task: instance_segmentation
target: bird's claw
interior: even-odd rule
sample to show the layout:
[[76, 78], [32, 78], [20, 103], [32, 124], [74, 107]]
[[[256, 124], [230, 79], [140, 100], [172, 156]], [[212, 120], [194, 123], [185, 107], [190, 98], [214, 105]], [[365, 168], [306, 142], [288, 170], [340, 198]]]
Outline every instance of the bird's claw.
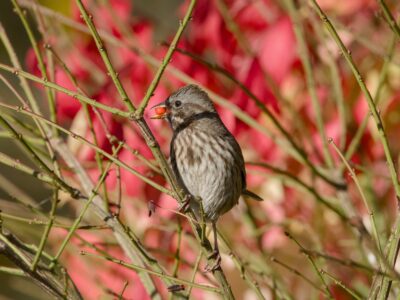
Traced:
[[208, 260], [212, 259], [216, 260], [211, 264], [207, 264], [205, 268], [204, 267], [204, 272], [213, 272], [220, 268], [221, 264], [221, 258], [220, 254], [218, 250], [214, 250], [212, 254], [207, 257], [208, 259]]
[[192, 198], [191, 196], [187, 194], [180, 205], [179, 206], [178, 211], [182, 213], [184, 213], [188, 211], [189, 205]]

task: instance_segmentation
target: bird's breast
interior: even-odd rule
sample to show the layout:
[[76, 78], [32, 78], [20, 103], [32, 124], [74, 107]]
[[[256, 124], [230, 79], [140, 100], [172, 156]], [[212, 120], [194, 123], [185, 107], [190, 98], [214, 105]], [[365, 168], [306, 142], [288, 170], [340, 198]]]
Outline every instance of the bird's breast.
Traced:
[[232, 206], [236, 204], [243, 188], [241, 177], [241, 166], [237, 156], [242, 154], [236, 152], [229, 139], [224, 139], [224, 137], [219, 135], [214, 135], [210, 132], [201, 130], [195, 130], [188, 128], [181, 132], [175, 137], [173, 146], [175, 153], [176, 166], [180, 177], [188, 191], [194, 196], [202, 199], [205, 212], [209, 219], [215, 219], [221, 214], [229, 210]]

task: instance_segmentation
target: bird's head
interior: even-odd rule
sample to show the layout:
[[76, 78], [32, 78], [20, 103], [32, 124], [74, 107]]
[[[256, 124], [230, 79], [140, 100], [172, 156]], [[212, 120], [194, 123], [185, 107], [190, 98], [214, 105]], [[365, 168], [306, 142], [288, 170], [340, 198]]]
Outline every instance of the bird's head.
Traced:
[[174, 130], [180, 125], [197, 115], [205, 113], [216, 113], [215, 108], [208, 95], [196, 85], [188, 85], [181, 88], [177, 91], [169, 96], [167, 100], [152, 107], [155, 111], [156, 115], [152, 119], [167, 119]]

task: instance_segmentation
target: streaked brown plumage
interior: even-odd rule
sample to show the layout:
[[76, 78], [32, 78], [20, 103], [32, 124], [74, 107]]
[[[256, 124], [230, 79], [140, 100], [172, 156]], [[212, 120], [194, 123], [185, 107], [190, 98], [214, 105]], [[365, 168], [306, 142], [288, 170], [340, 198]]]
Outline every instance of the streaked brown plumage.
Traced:
[[157, 108], [166, 107], [156, 118], [167, 118], [173, 130], [173, 136], [170, 146], [170, 160], [172, 168], [180, 184], [191, 197], [189, 204], [196, 215], [200, 216], [200, 205], [197, 199], [201, 199], [203, 207], [205, 220], [213, 225], [215, 248], [215, 254], [218, 264], [208, 269], [213, 270], [219, 267], [220, 257], [218, 251], [216, 223], [220, 215], [224, 214], [237, 204], [240, 196], [244, 195], [259, 200], [263, 199], [246, 189], [246, 175], [243, 156], [240, 147], [234, 137], [223, 124], [208, 95], [196, 85], [189, 85], [180, 89], [168, 97], [166, 101], [155, 106]]

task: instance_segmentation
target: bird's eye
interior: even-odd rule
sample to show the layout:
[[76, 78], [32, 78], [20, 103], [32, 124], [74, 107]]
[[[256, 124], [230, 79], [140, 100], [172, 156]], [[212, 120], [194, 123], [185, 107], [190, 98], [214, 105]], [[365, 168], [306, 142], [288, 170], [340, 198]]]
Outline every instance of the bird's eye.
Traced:
[[175, 101], [174, 105], [175, 103], [175, 107], [180, 107], [182, 105], [181, 101], [177, 100], [179, 101]]

